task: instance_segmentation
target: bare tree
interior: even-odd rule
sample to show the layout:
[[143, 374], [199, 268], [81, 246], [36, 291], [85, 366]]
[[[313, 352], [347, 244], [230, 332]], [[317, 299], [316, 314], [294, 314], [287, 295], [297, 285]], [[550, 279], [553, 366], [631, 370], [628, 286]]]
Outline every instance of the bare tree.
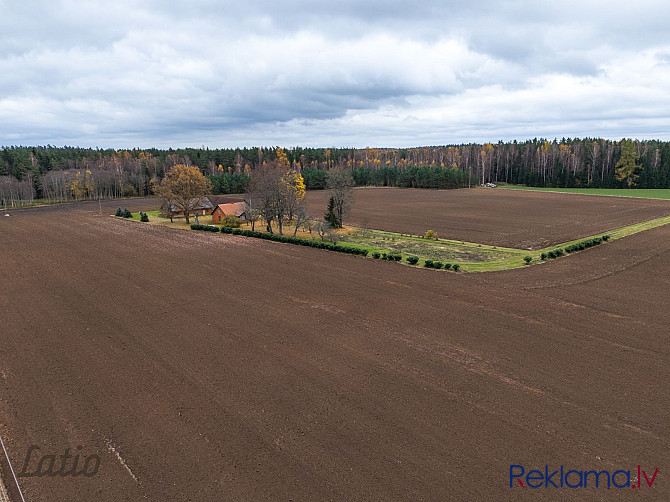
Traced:
[[329, 197], [333, 199], [333, 211], [341, 228], [343, 224], [343, 219], [348, 213], [353, 202], [353, 191], [354, 181], [350, 172], [342, 169], [333, 169], [328, 172], [327, 177], [327, 188]]
[[260, 216], [266, 223], [268, 232], [273, 234], [272, 223], [277, 217], [277, 204], [280, 199], [280, 182], [282, 175], [281, 170], [269, 165], [255, 170], [250, 180], [248, 188], [248, 196], [252, 204], [252, 208], [256, 210]]
[[[295, 226], [293, 235], [296, 236], [299, 227], [304, 225], [312, 219], [308, 212], [303, 203], [301, 203], [295, 212], [294, 216], [294, 220]], [[310, 232], [311, 234], [311, 227]]]
[[330, 234], [332, 230], [332, 226], [326, 222], [318, 221], [314, 224], [314, 228], [317, 233], [323, 242], [325, 236]]
[[254, 193], [250, 192], [247, 192], [247, 197], [245, 201], [245, 208], [244, 212], [246, 216], [246, 221], [251, 222], [251, 230], [254, 231], [255, 229], [255, 224], [260, 218], [260, 214], [259, 210], [257, 206], [257, 200]]

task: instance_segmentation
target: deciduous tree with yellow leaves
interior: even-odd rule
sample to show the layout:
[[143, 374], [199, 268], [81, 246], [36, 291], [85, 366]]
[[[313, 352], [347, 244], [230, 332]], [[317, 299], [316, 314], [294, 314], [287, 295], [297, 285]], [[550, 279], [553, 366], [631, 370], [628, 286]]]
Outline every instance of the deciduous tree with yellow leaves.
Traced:
[[171, 168], [166, 174], [162, 182], [158, 184], [154, 184], [153, 189], [156, 194], [162, 197], [166, 204], [170, 205], [173, 204], [183, 212], [187, 225], [190, 221], [189, 216], [200, 199], [210, 193], [212, 189], [211, 183], [201, 172], [197, 166], [188, 166], [183, 164], [179, 164]]
[[628, 188], [632, 187], [639, 176], [636, 172], [640, 167], [637, 163], [639, 157], [635, 149], [635, 146], [632, 140], [628, 139], [624, 139], [622, 142], [622, 153], [620, 158], [615, 167], [616, 178], [620, 181], [626, 181]]

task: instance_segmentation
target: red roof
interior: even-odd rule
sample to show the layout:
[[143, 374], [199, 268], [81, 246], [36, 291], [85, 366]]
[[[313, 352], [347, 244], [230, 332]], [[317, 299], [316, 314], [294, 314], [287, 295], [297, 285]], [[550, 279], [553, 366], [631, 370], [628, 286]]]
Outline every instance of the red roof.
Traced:
[[233, 202], [235, 203], [218, 204], [216, 208], [215, 208], [213, 212], [220, 208], [224, 215], [232, 215], [239, 216], [245, 212], [245, 202]]

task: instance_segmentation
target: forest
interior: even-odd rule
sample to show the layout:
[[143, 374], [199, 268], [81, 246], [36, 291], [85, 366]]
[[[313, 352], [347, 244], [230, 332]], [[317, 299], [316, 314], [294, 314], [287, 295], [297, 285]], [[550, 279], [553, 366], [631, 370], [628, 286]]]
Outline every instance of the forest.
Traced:
[[[196, 165], [211, 181], [216, 194], [243, 193], [252, 173], [265, 163], [275, 160], [278, 154], [285, 155], [292, 167], [302, 173], [307, 189], [324, 189], [327, 170], [335, 168], [350, 169], [357, 186], [392, 186], [414, 188], [455, 188], [473, 186], [488, 182], [518, 184], [534, 186], [614, 188], [631, 186], [641, 188], [670, 188], [670, 142], [564, 138], [560, 140], [536, 139], [525, 141], [453, 145], [399, 149], [389, 148], [254, 148], [216, 149], [202, 148], [121, 150], [47, 146], [13, 146], [0, 148], [0, 207], [15, 207], [39, 201], [54, 202], [150, 195], [153, 183], [158, 182], [172, 166], [179, 164]], [[617, 166], [628, 143], [627, 158], [634, 172], [626, 181], [617, 176]]]

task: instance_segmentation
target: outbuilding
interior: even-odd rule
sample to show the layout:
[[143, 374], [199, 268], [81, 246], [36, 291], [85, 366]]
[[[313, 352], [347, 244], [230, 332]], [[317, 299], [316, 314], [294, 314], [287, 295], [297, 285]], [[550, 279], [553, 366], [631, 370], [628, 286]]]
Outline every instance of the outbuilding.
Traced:
[[230, 216], [230, 215], [238, 217], [242, 221], [246, 220], [245, 216], [246, 206], [245, 202], [235, 202], [233, 203], [228, 203], [218, 204], [211, 213], [212, 217], [212, 223], [221, 223], [222, 219], [226, 216]]

